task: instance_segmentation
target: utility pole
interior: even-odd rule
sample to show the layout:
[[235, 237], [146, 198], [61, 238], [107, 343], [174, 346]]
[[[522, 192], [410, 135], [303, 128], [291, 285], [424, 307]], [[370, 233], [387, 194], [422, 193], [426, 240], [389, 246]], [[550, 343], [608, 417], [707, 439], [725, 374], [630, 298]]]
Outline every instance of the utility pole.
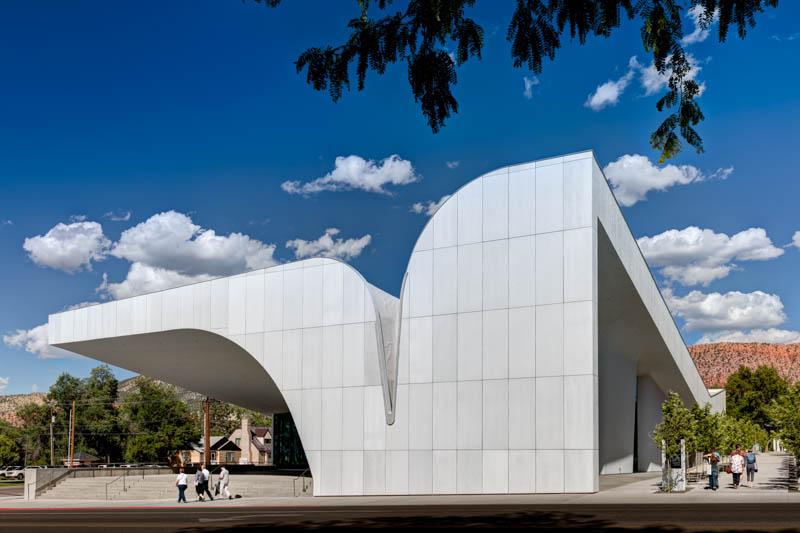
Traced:
[[69, 468], [74, 468], [74, 439], [76, 420], [76, 403], [74, 399], [72, 403], [71, 413], [71, 417], [69, 441]]
[[210, 457], [210, 420], [209, 399], [207, 396], [204, 403], [204, 462], [209, 468], [211, 464]]
[[55, 415], [51, 406], [50, 434], [50, 465], [55, 467], [54, 456], [54, 429]]

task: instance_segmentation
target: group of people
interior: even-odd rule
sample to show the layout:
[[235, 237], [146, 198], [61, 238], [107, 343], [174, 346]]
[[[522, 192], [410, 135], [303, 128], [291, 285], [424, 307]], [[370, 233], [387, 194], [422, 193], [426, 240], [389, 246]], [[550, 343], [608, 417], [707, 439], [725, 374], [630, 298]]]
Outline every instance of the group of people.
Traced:
[[[740, 445], [736, 445], [735, 449], [730, 454], [730, 463], [726, 469], [726, 472], [732, 474], [733, 479], [732, 488], [738, 489], [741, 483], [741, 475], [746, 472], [746, 478], [747, 486], [752, 487], [754, 480], [755, 474], [758, 470], [756, 459], [756, 454], [752, 448], [748, 448], [746, 452]], [[709, 461], [711, 468], [708, 488], [715, 491], [719, 488], [719, 464], [721, 460], [721, 455], [713, 447], [710, 452], [703, 456]]]
[[[209, 500], [215, 500], [209, 489], [209, 484], [211, 475], [205, 464], [201, 464], [196, 470], [194, 480], [197, 497], [197, 501], [204, 501], [204, 495], [208, 496]], [[223, 465], [218, 476], [219, 492], [225, 498], [232, 499], [229, 489], [230, 473]], [[178, 490], [178, 503], [187, 503], [185, 494], [188, 484], [188, 478], [183, 468], [181, 467], [177, 476], [176, 483]]]

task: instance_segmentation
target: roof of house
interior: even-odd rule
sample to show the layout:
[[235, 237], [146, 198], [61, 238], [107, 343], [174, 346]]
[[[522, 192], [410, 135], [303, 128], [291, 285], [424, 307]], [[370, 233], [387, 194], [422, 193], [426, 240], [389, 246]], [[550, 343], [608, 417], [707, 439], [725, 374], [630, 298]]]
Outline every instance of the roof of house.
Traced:
[[[240, 450], [240, 448], [226, 437], [222, 436], [210, 436], [210, 448], [212, 451], [225, 450]], [[203, 441], [191, 443], [191, 448], [196, 451], [202, 453], [204, 452], [204, 445]]]

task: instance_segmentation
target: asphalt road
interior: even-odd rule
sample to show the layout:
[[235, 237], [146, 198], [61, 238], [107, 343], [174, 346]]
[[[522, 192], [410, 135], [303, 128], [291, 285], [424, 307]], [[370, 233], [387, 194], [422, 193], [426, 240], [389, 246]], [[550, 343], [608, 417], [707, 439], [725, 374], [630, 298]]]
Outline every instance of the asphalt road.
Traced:
[[42, 510], [5, 510], [0, 513], [0, 531], [7, 532], [25, 530], [69, 531], [91, 529], [123, 531], [240, 531], [272, 526], [301, 528], [340, 527], [355, 528], [486, 527], [560, 529], [609, 532], [639, 530], [660, 533], [677, 533], [683, 531], [800, 531], [800, 506], [791, 504], [738, 504], [701, 505], [603, 505], [535, 506], [503, 505], [375, 507], [337, 507], [317, 508], [286, 507], [194, 508], [188, 509], [172, 508]]

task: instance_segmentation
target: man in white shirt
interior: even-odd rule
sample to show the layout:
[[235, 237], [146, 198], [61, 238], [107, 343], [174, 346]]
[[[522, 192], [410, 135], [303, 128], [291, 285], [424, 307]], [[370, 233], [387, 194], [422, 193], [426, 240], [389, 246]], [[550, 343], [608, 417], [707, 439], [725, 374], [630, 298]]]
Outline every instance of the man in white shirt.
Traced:
[[227, 497], [228, 499], [232, 499], [231, 495], [228, 488], [230, 475], [228, 470], [223, 465], [219, 475], [218, 481], [220, 485], [220, 492], [223, 497]]
[[203, 490], [210, 500], [214, 500], [213, 496], [209, 489], [210, 477], [210, 473], [207, 468], [205, 464], [201, 464], [201, 469], [203, 477]]
[[187, 477], [185, 473], [183, 468], [180, 468], [176, 480], [176, 485], [178, 489], [178, 503], [187, 503], [185, 492], [188, 484]]

